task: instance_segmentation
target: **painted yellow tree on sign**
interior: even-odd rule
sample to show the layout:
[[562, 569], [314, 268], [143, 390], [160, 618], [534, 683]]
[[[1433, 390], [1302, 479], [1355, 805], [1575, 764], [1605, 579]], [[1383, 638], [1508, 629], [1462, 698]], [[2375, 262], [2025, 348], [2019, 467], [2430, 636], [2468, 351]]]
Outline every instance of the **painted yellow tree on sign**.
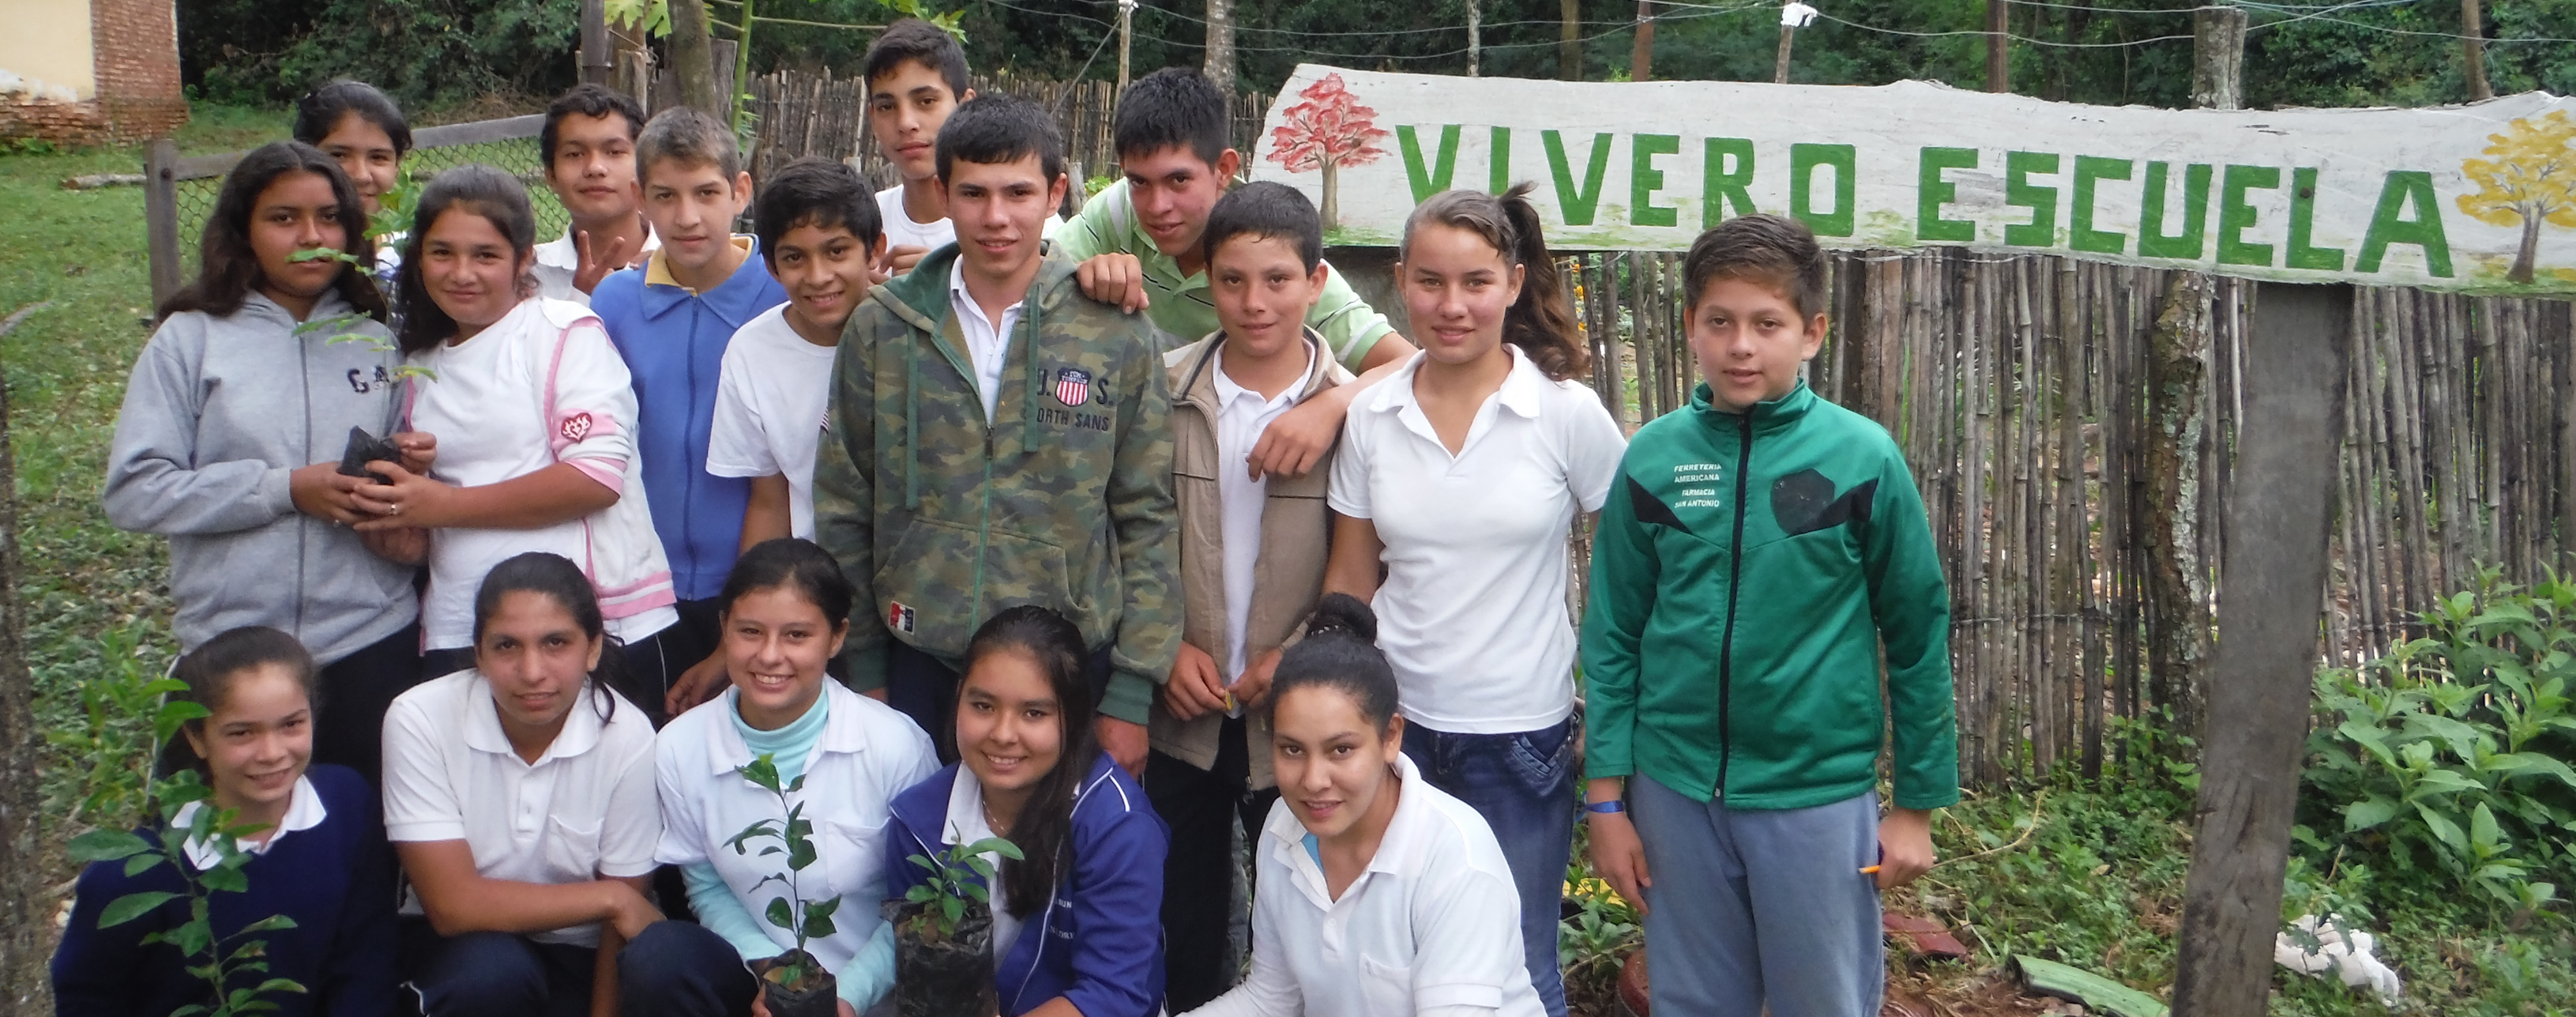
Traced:
[[2521, 243], [2507, 278], [2516, 284], [2533, 282], [2538, 242], [2543, 223], [2564, 228], [2576, 227], [2576, 136], [2576, 126], [2564, 111], [2554, 111], [2536, 120], [2525, 118], [2513, 120], [2504, 133], [2489, 135], [2490, 145], [2480, 153], [2491, 158], [2465, 159], [2462, 172], [2481, 189], [2456, 198], [2460, 211], [2491, 226], [2522, 225]]

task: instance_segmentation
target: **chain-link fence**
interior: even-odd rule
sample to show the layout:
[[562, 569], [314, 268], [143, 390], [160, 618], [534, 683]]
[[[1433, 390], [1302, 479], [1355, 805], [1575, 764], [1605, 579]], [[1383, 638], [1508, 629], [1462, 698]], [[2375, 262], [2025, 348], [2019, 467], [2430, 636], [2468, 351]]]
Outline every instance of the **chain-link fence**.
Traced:
[[[165, 298], [197, 272], [200, 233], [215, 204], [224, 177], [245, 153], [179, 158], [165, 140], [154, 144], [146, 164], [148, 229], [155, 301]], [[402, 164], [403, 172], [422, 182], [442, 170], [471, 163], [485, 163], [516, 175], [527, 185], [536, 219], [538, 241], [553, 240], [569, 223], [569, 214], [544, 182], [537, 138], [543, 117], [533, 115], [426, 128], [414, 132], [415, 145]]]

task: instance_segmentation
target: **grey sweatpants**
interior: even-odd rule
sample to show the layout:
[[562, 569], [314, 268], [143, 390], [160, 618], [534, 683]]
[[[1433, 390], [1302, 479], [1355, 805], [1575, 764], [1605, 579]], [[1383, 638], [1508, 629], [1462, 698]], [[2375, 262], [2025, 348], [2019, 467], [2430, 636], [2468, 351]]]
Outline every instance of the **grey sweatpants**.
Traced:
[[1703, 805], [1640, 774], [1629, 781], [1629, 808], [1643, 845], [1649, 878], [1645, 932], [1652, 1010], [1659, 1014], [1761, 1017], [1767, 1002], [1772, 1017], [1876, 1017], [1884, 988], [1884, 948], [1875, 878], [1858, 870], [1877, 862], [1877, 802], [1874, 793], [1807, 809], [1765, 811], [1728, 809], [1716, 800]]

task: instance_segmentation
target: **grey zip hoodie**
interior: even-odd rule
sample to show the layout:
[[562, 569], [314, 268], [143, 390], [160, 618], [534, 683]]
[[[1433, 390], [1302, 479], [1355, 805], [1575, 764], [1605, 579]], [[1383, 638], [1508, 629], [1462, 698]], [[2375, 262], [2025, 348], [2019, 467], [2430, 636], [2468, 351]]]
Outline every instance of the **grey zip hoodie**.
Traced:
[[[325, 665], [393, 635], [418, 617], [412, 567], [383, 560], [363, 547], [354, 531], [296, 511], [289, 493], [290, 470], [340, 458], [353, 425], [384, 436], [396, 418], [398, 356], [367, 341], [331, 341], [353, 333], [392, 345], [385, 326], [363, 317], [295, 332], [299, 324], [284, 308], [256, 292], [229, 318], [191, 312], [174, 315], [161, 324], [133, 368], [111, 449], [103, 501], [108, 518], [119, 528], [169, 536], [176, 633], [185, 650], [231, 628], [262, 624], [293, 634]], [[338, 294], [327, 291], [307, 320], [318, 323], [352, 312]]]

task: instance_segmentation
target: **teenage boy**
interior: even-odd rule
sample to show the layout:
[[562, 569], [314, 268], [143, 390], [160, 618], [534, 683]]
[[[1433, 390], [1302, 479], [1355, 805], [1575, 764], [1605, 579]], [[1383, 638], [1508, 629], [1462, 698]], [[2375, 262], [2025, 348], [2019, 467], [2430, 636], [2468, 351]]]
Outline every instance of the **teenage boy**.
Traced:
[[788, 301], [758, 316], [735, 335], [723, 358], [707, 469], [714, 475], [749, 478], [752, 488], [739, 542], [744, 551], [771, 538], [813, 538], [811, 486], [815, 451], [825, 416], [832, 367], [842, 327], [870, 289], [869, 271], [885, 246], [876, 206], [855, 170], [835, 160], [807, 156], [781, 168], [763, 184], [753, 210], [755, 238], [771, 273], [785, 290]]
[[[921, 19], [901, 19], [888, 26], [870, 45], [862, 61], [868, 127], [900, 177], [900, 182], [877, 193], [876, 200], [889, 242], [879, 268], [888, 275], [907, 274], [928, 252], [957, 241], [957, 233], [938, 182], [934, 144], [948, 116], [977, 94], [968, 84], [968, 67], [962, 46], [949, 32]], [[1049, 238], [1063, 222], [1051, 212], [1040, 231]]]
[[895, 275], [909, 272], [929, 251], [956, 241], [937, 173], [935, 143], [949, 115], [975, 95], [968, 83], [968, 67], [963, 48], [952, 34], [922, 19], [908, 18], [891, 23], [870, 45], [862, 61], [868, 126], [886, 157], [893, 163], [902, 181], [876, 194], [875, 200], [888, 243], [883, 262]]
[[1232, 987], [1238, 970], [1228, 936], [1237, 821], [1247, 842], [1257, 842], [1276, 790], [1270, 762], [1270, 731], [1257, 712], [1287, 639], [1320, 598], [1331, 523], [1326, 501], [1330, 453], [1304, 476], [1252, 478], [1242, 465], [1266, 426], [1285, 412], [1353, 380], [1305, 318], [1326, 283], [1318, 213], [1304, 194], [1284, 184], [1263, 181], [1234, 189], [1214, 203], [1202, 236], [1210, 292], [1222, 329], [1164, 357], [1173, 396], [1174, 468], [1184, 609], [1183, 643], [1152, 719], [1153, 753], [1144, 778], [1146, 793], [1171, 830], [1163, 901], [1169, 1005], [1176, 1013], [1199, 1007]]
[[1172, 666], [1181, 633], [1172, 554], [1171, 438], [1163, 366], [1148, 322], [1082, 296], [1072, 263], [1041, 238], [1042, 223], [1064, 195], [1063, 148], [1051, 116], [1027, 102], [988, 94], [959, 107], [937, 138], [936, 171], [961, 242], [926, 255], [911, 272], [876, 288], [844, 326], [827, 429], [817, 455], [814, 492], [817, 541], [836, 556], [861, 595], [843, 651], [850, 683], [862, 691], [883, 687], [955, 759], [952, 719], [957, 672], [975, 628], [1000, 608], [1042, 603], [1073, 619], [1093, 648], [1093, 686], [1104, 690], [1096, 729], [1101, 743], [1131, 774], [1144, 768], [1150, 703]]
[[[1241, 166], [1241, 154], [1228, 146], [1227, 98], [1195, 68], [1177, 67], [1159, 70], [1132, 83], [1120, 97], [1111, 130], [1124, 178], [1091, 198], [1057, 238], [1069, 256], [1082, 263], [1079, 277], [1087, 294], [1130, 310], [1144, 310], [1165, 333], [1182, 338], [1206, 336], [1219, 329], [1201, 240], [1211, 209]], [[1326, 281], [1304, 321], [1324, 339], [1337, 362], [1361, 376], [1359, 384], [1337, 388], [1279, 418], [1252, 452], [1251, 475], [1301, 475], [1313, 469], [1336, 441], [1350, 401], [1361, 389], [1398, 369], [1416, 350], [1326, 265]]]
[[645, 120], [640, 106], [631, 98], [598, 84], [582, 84], [561, 95], [548, 107], [539, 138], [546, 182], [572, 218], [561, 238], [536, 246], [533, 270], [540, 296], [589, 304], [596, 286], [611, 273], [636, 265], [658, 247], [652, 228], [642, 215], [634, 149]]
[[[1776, 215], [1748, 215], [1701, 234], [1684, 261], [1689, 343], [1704, 376], [1688, 410], [1653, 420], [1632, 437], [1598, 526], [1583, 633], [1590, 843], [1597, 870], [1645, 912], [1656, 1013], [1794, 1017], [1877, 1013], [1884, 986], [1878, 891], [1910, 882], [1934, 863], [1929, 811], [1958, 800], [1947, 592], [1925, 510], [1899, 448], [1878, 424], [1818, 397], [1799, 377], [1825, 336], [1825, 260], [1806, 226]], [[1881, 819], [1875, 789], [1883, 727], [1893, 727], [1893, 809]]]
[[721, 364], [733, 334], [786, 297], [758, 254], [757, 239], [729, 231], [753, 195], [730, 129], [701, 112], [679, 106], [655, 115], [640, 134], [636, 149], [645, 216], [662, 244], [643, 267], [623, 270], [600, 282], [592, 305], [629, 368], [638, 400], [637, 445], [655, 530], [669, 559], [681, 621], [664, 643], [672, 661], [703, 661], [684, 675], [680, 684], [702, 683], [717, 649], [716, 601], [739, 549], [750, 486], [745, 478], [716, 476], [706, 469]]

